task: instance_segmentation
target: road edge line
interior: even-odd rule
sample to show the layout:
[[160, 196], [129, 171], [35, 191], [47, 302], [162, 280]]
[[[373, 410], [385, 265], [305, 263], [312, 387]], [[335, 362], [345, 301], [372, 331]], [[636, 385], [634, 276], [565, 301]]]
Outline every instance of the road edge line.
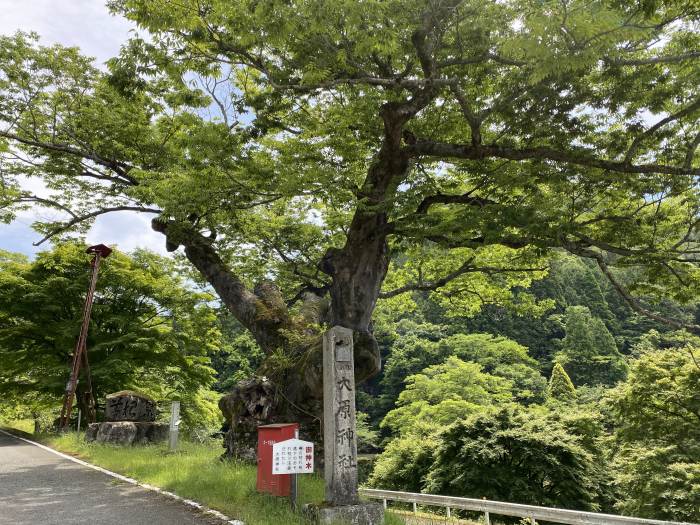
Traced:
[[232, 519], [224, 514], [208, 507], [198, 502], [181, 497], [176, 494], [157, 487], [117, 473], [90, 463], [67, 454], [58, 451], [42, 444], [0, 429], [0, 433], [5, 434], [14, 438], [31, 444], [65, 459], [100, 472], [124, 482], [158, 493], [185, 504], [198, 510], [203, 513], [213, 516], [231, 525], [245, 525], [243, 521]]

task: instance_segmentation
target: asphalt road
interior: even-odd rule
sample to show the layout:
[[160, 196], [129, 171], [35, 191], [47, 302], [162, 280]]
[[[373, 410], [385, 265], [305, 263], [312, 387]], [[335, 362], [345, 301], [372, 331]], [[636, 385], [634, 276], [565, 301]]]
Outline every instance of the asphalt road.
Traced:
[[119, 481], [103, 473], [73, 462], [13, 437], [0, 433], [0, 525], [85, 524], [108, 525], [221, 525], [222, 521], [201, 514], [181, 503], [143, 488]]

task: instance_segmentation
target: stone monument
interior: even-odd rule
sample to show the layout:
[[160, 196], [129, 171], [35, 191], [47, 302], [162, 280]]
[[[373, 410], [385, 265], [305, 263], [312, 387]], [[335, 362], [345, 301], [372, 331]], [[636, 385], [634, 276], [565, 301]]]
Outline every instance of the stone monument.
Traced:
[[89, 424], [85, 437], [86, 441], [96, 441], [102, 443], [112, 443], [126, 445], [151, 443], [165, 441], [170, 433], [168, 424], [155, 422], [157, 411], [154, 401], [144, 395], [131, 391], [122, 391], [106, 396], [105, 422]]
[[335, 326], [325, 333], [323, 342], [324, 434], [324, 452], [325, 504], [320, 506], [308, 506], [307, 511], [321, 524], [341, 523], [355, 525], [381, 525], [384, 520], [382, 505], [378, 503], [360, 502], [358, 495], [357, 450], [353, 340], [353, 333], [351, 329]]

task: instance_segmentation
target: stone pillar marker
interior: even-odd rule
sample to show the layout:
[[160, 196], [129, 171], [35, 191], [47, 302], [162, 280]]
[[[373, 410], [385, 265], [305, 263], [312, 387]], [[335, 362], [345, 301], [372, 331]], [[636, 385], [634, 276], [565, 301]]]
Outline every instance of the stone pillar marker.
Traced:
[[172, 401], [171, 408], [171, 418], [169, 426], [169, 451], [176, 451], [178, 442], [179, 425], [180, 401]]
[[344, 523], [355, 525], [380, 525], [384, 523], [383, 505], [375, 502], [360, 502], [358, 495], [357, 449], [353, 340], [353, 330], [340, 326], [334, 326], [323, 335], [323, 377], [324, 409], [323, 425], [324, 433], [324, 457], [325, 501], [324, 505], [307, 505], [305, 510], [318, 524], [325, 525]]
[[353, 334], [351, 329], [335, 326], [324, 334], [323, 345], [324, 424], [325, 496], [326, 502], [335, 505], [346, 505], [358, 503], [357, 453], [353, 345]]

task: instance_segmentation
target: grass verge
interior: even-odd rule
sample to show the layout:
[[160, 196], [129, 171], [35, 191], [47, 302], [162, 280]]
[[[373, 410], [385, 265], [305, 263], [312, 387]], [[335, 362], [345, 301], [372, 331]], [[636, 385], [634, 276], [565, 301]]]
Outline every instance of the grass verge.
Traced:
[[[175, 493], [184, 498], [195, 500], [232, 518], [242, 520], [248, 525], [310, 525], [310, 521], [291, 510], [288, 499], [258, 493], [255, 488], [257, 472], [254, 465], [236, 462], [219, 462], [221, 449], [218, 443], [201, 444], [181, 441], [179, 451], [171, 454], [164, 445], [124, 447], [86, 442], [74, 432], [60, 435], [47, 434], [29, 436], [52, 448], [121, 474]], [[315, 475], [299, 476], [299, 506], [312, 502], [317, 503], [323, 501], [324, 491], [323, 479]], [[388, 512], [386, 525], [403, 525], [405, 520]], [[5, 426], [26, 432], [26, 426], [21, 423]]]
[[32, 434], [34, 430], [34, 424], [33, 420], [29, 419], [23, 419], [25, 420], [0, 421], [0, 426], [4, 427], [11, 430], [18, 430], [21, 432], [28, 434]]
[[[72, 434], [42, 436], [41, 441], [51, 447], [113, 471], [173, 492], [185, 498], [191, 499], [224, 513], [232, 518], [242, 520], [248, 525], [307, 524], [306, 520], [291, 510], [288, 500], [258, 493], [255, 489], [256, 466], [236, 462], [224, 463], [218, 460], [221, 450], [210, 444], [198, 444], [181, 441], [178, 452], [170, 453], [164, 445], [135, 446], [127, 448], [106, 444], [86, 443]], [[315, 475], [299, 476], [299, 504], [323, 500], [323, 481]]]

